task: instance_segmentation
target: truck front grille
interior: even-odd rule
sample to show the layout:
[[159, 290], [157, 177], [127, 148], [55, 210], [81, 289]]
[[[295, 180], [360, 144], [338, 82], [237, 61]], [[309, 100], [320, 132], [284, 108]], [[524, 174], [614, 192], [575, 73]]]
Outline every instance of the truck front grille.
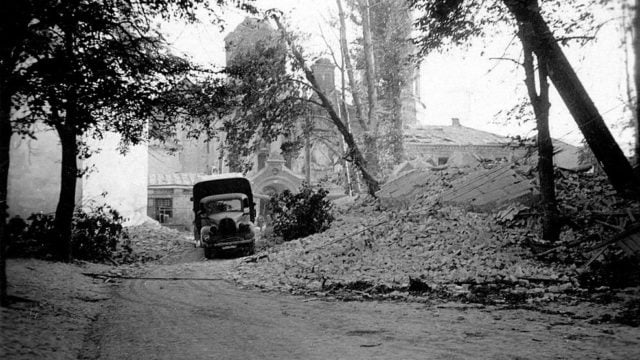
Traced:
[[220, 220], [219, 224], [219, 228], [218, 230], [220, 234], [224, 236], [227, 235], [232, 235], [236, 233], [236, 225], [233, 219], [229, 218], [225, 218]]

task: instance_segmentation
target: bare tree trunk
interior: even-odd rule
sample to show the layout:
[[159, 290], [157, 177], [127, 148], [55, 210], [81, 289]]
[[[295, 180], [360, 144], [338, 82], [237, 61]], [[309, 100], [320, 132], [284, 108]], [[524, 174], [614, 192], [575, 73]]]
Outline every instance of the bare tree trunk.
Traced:
[[345, 65], [349, 82], [349, 85], [351, 89], [353, 101], [355, 105], [357, 120], [364, 131], [367, 131], [368, 127], [364, 121], [364, 108], [361, 101], [360, 96], [357, 90], [357, 86], [353, 69], [349, 53], [346, 35], [346, 28], [345, 13], [344, 13], [341, 0], [336, 0], [339, 11], [340, 29], [340, 44], [342, 57]]
[[78, 175], [77, 156], [78, 151], [76, 135], [72, 127], [66, 124], [57, 123], [56, 129], [59, 136], [62, 148], [61, 175], [61, 185], [58, 204], [56, 210], [54, 226], [55, 231], [55, 235], [56, 252], [55, 256], [57, 260], [66, 262], [71, 260], [71, 239], [73, 215], [75, 207], [75, 194]]
[[559, 240], [560, 232], [560, 219], [557, 207], [555, 188], [555, 183], [553, 157], [554, 150], [552, 140], [549, 129], [549, 98], [546, 66], [539, 63], [538, 73], [539, 75], [540, 93], [538, 104], [540, 111], [537, 117], [538, 143], [538, 167], [544, 216], [543, 221], [543, 239], [555, 242]]
[[634, 117], [635, 123], [635, 143], [634, 149], [636, 165], [640, 165], [640, 0], [635, 0], [635, 12], [633, 20], [633, 29], [632, 33], [633, 39], [634, 61], [634, 79], [636, 94]]
[[405, 155], [403, 139], [403, 121], [402, 114], [403, 106], [401, 98], [401, 90], [399, 89], [397, 96], [394, 96], [392, 110], [392, 115], [393, 127], [391, 136], [392, 138], [392, 147], [393, 159], [397, 165], [405, 160]]
[[[341, 0], [336, 0], [339, 12], [340, 30], [340, 45], [343, 64], [342, 71], [346, 68], [347, 76], [356, 112], [356, 120], [364, 132], [368, 131], [368, 127], [364, 120], [364, 110], [358, 89], [350, 56], [346, 34], [347, 30], [345, 16]], [[349, 132], [351, 131], [348, 107], [346, 107], [346, 87], [344, 83], [344, 76], [343, 74], [342, 83], [342, 101], [345, 111], [345, 123]], [[359, 180], [357, 176], [349, 177], [350, 179], [349, 185], [350, 196], [354, 188], [359, 194], [360, 190]], [[347, 174], [350, 174], [349, 164], [345, 164]]]
[[8, 186], [8, 179], [10, 160], [10, 146], [12, 131], [10, 118], [11, 106], [11, 95], [4, 86], [0, 88], [0, 306], [5, 307], [9, 305], [7, 290], [6, 261], [6, 252], [8, 243], [7, 224], [8, 213], [7, 212], [8, 206], [7, 202]]
[[[349, 114], [349, 110], [346, 101], [346, 92], [345, 69], [345, 60], [343, 56], [342, 60], [341, 73], [341, 97], [337, 100], [342, 107], [341, 115], [347, 128], [350, 133], [351, 131], [350, 118]], [[346, 182], [346, 188], [348, 196], [353, 196], [353, 192], [354, 188], [352, 180], [350, 165], [344, 158], [344, 155], [347, 151], [344, 139], [341, 139], [340, 145], [343, 152], [342, 155], [341, 164], [343, 165], [345, 174]]]
[[376, 73], [374, 53], [372, 39], [370, 17], [370, 7], [369, 0], [358, 0], [362, 18], [362, 24], [364, 44], [363, 47], [365, 62], [365, 68], [367, 88], [367, 93], [369, 106], [367, 123], [369, 127], [368, 131], [365, 131], [364, 140], [365, 154], [369, 169], [375, 174], [379, 173], [378, 144], [378, 134], [379, 130], [378, 117], [378, 97], [376, 83]]
[[272, 16], [279, 30], [283, 33], [295, 59], [298, 64], [303, 71], [307, 80], [315, 90], [321, 102], [322, 106], [328, 114], [331, 121], [341, 134], [348, 148], [348, 152], [346, 156], [360, 171], [368, 189], [368, 193], [374, 197], [379, 188], [379, 183], [371, 174], [367, 168], [367, 163], [357, 145], [353, 136], [336, 111], [332, 103], [322, 91], [312, 71], [307, 65], [301, 52], [295, 45], [277, 16]]
[[557, 208], [557, 204], [555, 192], [555, 184], [553, 160], [553, 145], [549, 130], [549, 85], [547, 81], [547, 73], [545, 64], [538, 61], [538, 72], [539, 94], [536, 92], [535, 71], [533, 59], [533, 54], [530, 46], [522, 36], [520, 36], [523, 44], [524, 56], [525, 82], [528, 93], [536, 118], [537, 127], [538, 167], [543, 214], [542, 221], [542, 238], [554, 242], [559, 240], [560, 230], [559, 214]]
[[[636, 50], [636, 45], [640, 46], [634, 40], [636, 31], [632, 29], [631, 33], [628, 32], [627, 19], [629, 15], [627, 6], [622, 6], [622, 46], [625, 54], [624, 58], [626, 106], [631, 113], [632, 117], [629, 124], [634, 130], [635, 134], [634, 139], [634, 153], [636, 165], [638, 164], [640, 159], [640, 153], [638, 147], [640, 143], [638, 140], [639, 135], [638, 130], [638, 112], [639, 110], [636, 99], [637, 96], [634, 88], [632, 85], [632, 81], [637, 87], [640, 76], [634, 75], [638, 73], [638, 62], [636, 59], [633, 70], [630, 69], [630, 60], [629, 37], [630, 37], [632, 43], [634, 58], [640, 55]], [[635, 22], [631, 25], [635, 26]]]
[[387, 138], [386, 148], [391, 152], [393, 164], [399, 164], [404, 160], [403, 127], [404, 120], [403, 111], [407, 104], [403, 100], [413, 91], [410, 77], [413, 73], [414, 63], [410, 59], [413, 47], [411, 40], [412, 24], [408, 1], [400, 0], [371, 0], [371, 29], [374, 42], [378, 51], [375, 51], [375, 62], [378, 82], [379, 106], [385, 116], [379, 120], [380, 124], [388, 124], [385, 126], [386, 134], [381, 128], [381, 134]]
[[565, 56], [541, 14], [537, 0], [503, 0], [517, 21], [524, 36], [539, 60], [547, 66], [549, 76], [580, 129], [593, 153], [601, 164], [611, 183], [620, 195], [631, 198], [640, 198], [640, 181], [636, 177], [631, 166], [610, 132], [592, 100]]
[[305, 125], [304, 138], [305, 136], [305, 177], [307, 184], [311, 184], [311, 129], [313, 125], [309, 115], [305, 120], [306, 124]]

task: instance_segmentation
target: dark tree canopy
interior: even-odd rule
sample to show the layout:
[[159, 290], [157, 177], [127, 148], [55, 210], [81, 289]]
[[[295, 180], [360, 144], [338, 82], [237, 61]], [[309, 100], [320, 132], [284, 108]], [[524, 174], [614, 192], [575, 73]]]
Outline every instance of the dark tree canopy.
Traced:
[[[124, 143], [134, 144], [146, 139], [146, 123], [164, 114], [159, 112], [172, 106], [166, 103], [159, 107], [157, 101], [163, 94], [177, 87], [193, 68], [189, 62], [171, 54], [163, 37], [155, 28], [154, 22], [160, 19], [178, 18], [188, 21], [195, 21], [199, 11], [208, 11], [214, 22], [220, 23], [220, 7], [227, 1], [218, 1], [212, 4], [203, 0], [98, 1], [82, 0], [54, 1], [36, 0], [16, 9], [29, 20], [21, 38], [16, 38], [12, 49], [3, 54], [3, 72], [9, 73], [23, 85], [1, 88], [3, 94], [10, 93], [10, 100], [16, 108], [24, 109], [27, 116], [15, 119], [12, 128], [26, 130], [33, 121], [41, 121], [55, 129], [60, 137], [62, 148], [62, 180], [60, 198], [56, 212], [56, 229], [61, 259], [69, 259], [68, 241], [74, 204], [76, 179], [79, 174], [76, 158], [90, 156], [91, 151], [82, 140], [86, 136], [101, 137], [104, 131], [113, 131], [120, 134]], [[234, 6], [250, 8], [251, 2], [235, 2]], [[2, 119], [4, 124], [10, 121], [8, 115]], [[17, 51], [18, 57], [10, 58]]]
[[[0, 14], [0, 154], [0, 298], [2, 305], [6, 305], [5, 230], [7, 211], [6, 205], [11, 137], [13, 133], [32, 136], [31, 125], [36, 121], [42, 121], [57, 130], [62, 146], [62, 180], [59, 204], [56, 213], [56, 225], [59, 259], [69, 259], [69, 238], [78, 172], [77, 157], [89, 156], [90, 151], [81, 140], [84, 135], [100, 137], [105, 130], [120, 132], [125, 143], [137, 143], [143, 139], [146, 122], [156, 117], [160, 108], [157, 101], [163, 93], [175, 87], [181, 78], [191, 67], [188, 62], [170, 54], [161, 35], [154, 30], [154, 22], [158, 19], [181, 19], [194, 22], [201, 11], [207, 12], [214, 23], [222, 25], [221, 9], [230, 2], [226, 0], [209, 1], [205, 0], [70, 0], [63, 1], [41, 0], [7, 1]], [[255, 12], [251, 0], [242, 0], [231, 3], [236, 7]]]

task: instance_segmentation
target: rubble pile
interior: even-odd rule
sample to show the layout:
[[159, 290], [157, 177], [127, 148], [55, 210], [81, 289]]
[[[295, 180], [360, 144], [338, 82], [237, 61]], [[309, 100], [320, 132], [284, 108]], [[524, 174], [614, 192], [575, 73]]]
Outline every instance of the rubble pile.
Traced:
[[[559, 250], [550, 257], [540, 257], [534, 244], [550, 246], [539, 239], [539, 210], [516, 202], [493, 213], [470, 212], [460, 207], [439, 204], [433, 194], [446, 189], [446, 182], [423, 186], [424, 192], [412, 192], [413, 200], [396, 207], [369, 197], [341, 210], [338, 219], [328, 231], [279, 245], [239, 261], [233, 277], [239, 284], [315, 295], [396, 298], [435, 296], [479, 302], [543, 302], [561, 297], [580, 296], [588, 291], [581, 286], [584, 264], [591, 255], [587, 248], [573, 246], [575, 256], [568, 256], [562, 244], [579, 244], [587, 237], [598, 240], [623, 227], [638, 211], [638, 204], [616, 198], [606, 179], [600, 176], [580, 173], [560, 172], [558, 179], [558, 196], [560, 208], [576, 224], [575, 228], [565, 227]], [[560, 255], [563, 261], [556, 261]]]
[[131, 248], [131, 252], [129, 257], [137, 261], [143, 262], [157, 260], [170, 254], [178, 252], [184, 249], [186, 243], [193, 244], [191, 234], [162, 226], [156, 222], [145, 222], [139, 225], [127, 227], [129, 238], [127, 246]]
[[495, 164], [491, 167], [479, 169], [470, 173], [463, 178], [453, 182], [450, 189], [443, 191], [436, 195], [439, 202], [463, 207], [471, 211], [490, 211], [511, 203], [531, 204], [535, 203], [538, 196], [538, 191], [532, 182], [518, 173], [512, 164]]
[[[473, 287], [488, 284], [510, 284], [511, 290], [542, 297], [548, 291], [564, 292], [578, 285], [571, 275], [573, 268], [550, 266], [536, 261], [528, 251], [516, 245], [515, 240], [497, 228], [489, 214], [471, 213], [455, 207], [425, 207], [402, 210], [385, 210], [376, 212], [376, 217], [353, 217], [339, 223], [329, 231], [283, 244], [239, 263], [236, 281], [243, 284], [307, 293], [324, 293], [336, 289], [355, 287], [360, 291], [383, 293], [388, 296], [404, 296], [413, 288], [421, 288], [421, 293], [430, 292], [452, 295], [473, 296]], [[556, 288], [539, 288], [541, 284], [555, 284]]]
[[463, 178], [470, 171], [466, 169], [451, 168], [445, 167], [446, 168], [416, 169], [402, 173], [381, 186], [381, 188], [375, 195], [381, 200], [381, 204], [385, 206], [410, 206], [418, 195], [423, 198], [439, 195], [443, 191], [451, 188], [453, 182], [458, 179]]
[[[560, 210], [565, 216], [576, 224], [576, 228], [588, 230], [591, 234], [596, 233], [604, 235], [624, 228], [633, 221], [640, 221], [640, 203], [636, 201], [625, 200], [617, 196], [615, 191], [604, 175], [581, 173], [560, 170], [556, 174], [556, 189]], [[583, 235], [590, 235], [586, 231]]]
[[[534, 242], [529, 242], [534, 251], [544, 253], [547, 260], [584, 264], [593, 255], [590, 251], [600, 243], [612, 237], [640, 220], [640, 202], [628, 200], [619, 197], [604, 175], [593, 174], [560, 170], [556, 170], [556, 194], [561, 221], [563, 226], [559, 242], [552, 244], [538, 239]], [[538, 230], [538, 220], [541, 215], [541, 209], [525, 207], [516, 205], [502, 211], [498, 215], [502, 216], [509, 212], [508, 218], [503, 218], [501, 223], [512, 232], [527, 232], [535, 234]], [[612, 252], [619, 252], [619, 248], [611, 247], [605, 256]]]

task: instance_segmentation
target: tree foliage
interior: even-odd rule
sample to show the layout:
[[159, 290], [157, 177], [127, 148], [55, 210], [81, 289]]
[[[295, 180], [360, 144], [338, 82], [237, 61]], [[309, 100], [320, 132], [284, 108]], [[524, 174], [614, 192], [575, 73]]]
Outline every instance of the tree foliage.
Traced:
[[579, 20], [586, 22], [592, 17], [592, 8], [577, 1], [566, 2], [548, 1], [540, 3], [536, 0], [468, 1], [447, 0], [437, 1], [418, 1], [411, 3], [424, 13], [418, 22], [419, 27], [424, 33], [420, 40], [422, 52], [426, 53], [450, 41], [457, 44], [484, 33], [483, 25], [491, 22], [478, 20], [478, 16], [489, 17], [499, 15], [499, 19], [515, 25], [522, 41], [528, 44], [540, 63], [545, 66], [550, 79], [560, 95], [594, 153], [601, 163], [616, 190], [625, 196], [632, 197], [640, 197], [640, 188], [630, 165], [606, 125], [601, 115], [562, 50], [559, 44], [569, 40], [561, 31], [570, 32], [574, 30], [575, 23], [549, 16], [550, 9], [555, 11], [564, 6], [575, 10]]
[[[404, 152], [402, 140], [403, 125], [408, 121], [404, 117], [407, 113], [405, 106], [410, 104], [404, 100], [414, 100], [411, 83], [417, 64], [415, 53], [415, 46], [412, 42], [412, 21], [408, 2], [395, 0], [346, 1], [348, 14], [344, 9], [341, 0], [337, 0], [340, 22], [340, 42], [342, 59], [349, 81], [349, 89], [356, 111], [356, 117], [364, 133], [364, 139], [359, 139], [364, 145], [364, 150], [368, 163], [374, 163], [381, 176], [389, 173], [392, 168], [404, 159]], [[351, 59], [353, 59], [357, 69], [364, 70], [366, 74], [370, 66], [374, 70], [360, 81], [356, 80]], [[362, 35], [348, 41], [346, 26], [362, 28]], [[371, 33], [370, 46], [365, 40], [367, 32]]]
[[[229, 151], [240, 155], [245, 159], [254, 153], [263, 141], [268, 143], [276, 140], [279, 135], [289, 135], [297, 129], [296, 123], [308, 114], [310, 104], [308, 100], [310, 88], [302, 82], [292, 65], [282, 38], [275, 31], [271, 37], [258, 41], [250, 51], [246, 51], [234, 57], [232, 64], [227, 66], [223, 72], [227, 77], [226, 86], [221, 90], [228, 99], [227, 104], [233, 114], [224, 119], [222, 129], [226, 134], [226, 141], [230, 146]], [[243, 165], [245, 171], [249, 169], [250, 164], [245, 161]]]
[[414, 55], [414, 46], [411, 40], [412, 25], [411, 18], [407, 2], [399, 0], [377, 0], [372, 3], [372, 28], [375, 47], [374, 51], [377, 67], [381, 115], [381, 134], [382, 138], [379, 142], [380, 155], [382, 167], [389, 169], [404, 160], [404, 151], [402, 134], [404, 122], [403, 115], [407, 113], [404, 107], [409, 104], [403, 100], [408, 99], [414, 101], [412, 90], [412, 78], [417, 67]]
[[[221, 22], [218, 10], [227, 0], [217, 0], [212, 3], [205, 0], [104, 0], [100, 1], [80, 0], [55, 1], [49, 0], [27, 0], [10, 3], [3, 9], [0, 27], [0, 196], [0, 298], [2, 305], [6, 305], [5, 240], [6, 202], [10, 141], [14, 129], [27, 134], [33, 121], [42, 121], [56, 129], [62, 143], [62, 162], [60, 199], [56, 213], [56, 236], [59, 259], [68, 260], [70, 252], [70, 235], [76, 184], [78, 173], [77, 156], [86, 157], [91, 153], [81, 140], [84, 135], [100, 137], [105, 130], [120, 132], [125, 143], [138, 143], [144, 134], [145, 121], [156, 114], [153, 101], [158, 94], [175, 85], [177, 77], [189, 69], [189, 63], [170, 54], [162, 37], [154, 28], [155, 19], [181, 18], [193, 22], [202, 7], [213, 15], [214, 22]], [[236, 7], [255, 11], [250, 0], [233, 2]]]
[[[436, 1], [410, 0], [411, 7], [418, 11], [419, 16], [415, 23], [416, 27], [421, 33], [415, 40], [419, 46], [420, 55], [425, 56], [431, 51], [445, 49], [452, 47], [463, 47], [469, 44], [471, 40], [491, 39], [493, 35], [501, 33], [516, 33], [518, 24], [505, 4], [510, 1], [496, 0], [440, 0]], [[584, 42], [592, 39], [603, 24], [597, 22], [594, 7], [607, 0], [600, 1], [566, 0], [546, 0], [540, 2], [540, 13], [545, 18], [555, 37], [564, 44], [570, 41]]]
[[[86, 210], [80, 209], [75, 210], [72, 224], [71, 249], [74, 258], [88, 261], [105, 262], [113, 259], [115, 255], [124, 256], [132, 251], [128, 244], [128, 234], [123, 226], [124, 218], [114, 209], [106, 205], [99, 205]], [[32, 257], [44, 259], [49, 259], [57, 252], [55, 242], [52, 241], [55, 233], [54, 215], [37, 213], [29, 216], [27, 226], [23, 229], [17, 229], [10, 234], [8, 246], [8, 255], [12, 257]], [[125, 251], [121, 254], [115, 254], [119, 251]]]
[[236, 55], [230, 63], [219, 75], [225, 75], [225, 79], [207, 80], [209, 92], [206, 94], [212, 101], [222, 106], [216, 125], [213, 119], [207, 126], [225, 132], [231, 166], [243, 165], [238, 169], [246, 171], [250, 168], [249, 158], [262, 143], [272, 141], [282, 134], [289, 138], [285, 143], [284, 150], [299, 151], [301, 145], [298, 140], [303, 132], [309, 130], [304, 126], [300, 126], [300, 122], [309, 116], [313, 106], [325, 113], [328, 120], [340, 133], [348, 147], [346, 161], [352, 161], [371, 185], [369, 189], [372, 194], [377, 191], [378, 185], [374, 178], [368, 174], [365, 162], [352, 135], [332, 101], [324, 93], [307, 63], [301, 48], [296, 43], [296, 37], [285, 28], [276, 12], [267, 14], [277, 23], [277, 31], [273, 31], [273, 36], [258, 41], [248, 50]]
[[368, 193], [374, 196], [379, 189], [379, 184], [368, 168], [367, 162], [359, 148], [354, 137], [347, 124], [340, 115], [340, 111], [336, 109], [335, 105], [324, 92], [310, 67], [308, 66], [302, 48], [295, 41], [291, 33], [289, 33], [281, 21], [279, 14], [273, 13], [269, 15], [276, 23], [286, 42], [294, 64], [304, 74], [304, 78], [317, 97], [317, 101], [311, 100], [326, 112], [328, 119], [340, 133], [343, 139], [347, 149], [345, 160], [349, 161], [360, 171], [362, 178], [368, 189]]
[[273, 217], [273, 229], [275, 234], [282, 237], [286, 241], [304, 237], [327, 230], [334, 218], [331, 212], [332, 208], [331, 202], [325, 198], [328, 192], [322, 188], [315, 190], [307, 184], [303, 184], [299, 192], [295, 194], [288, 190], [271, 198], [268, 205]]
[[[70, 235], [77, 177], [79, 173], [76, 157], [86, 157], [91, 153], [81, 138], [85, 135], [102, 136], [103, 131], [110, 130], [120, 133], [125, 143], [137, 143], [143, 139], [146, 122], [155, 116], [156, 111], [153, 106], [154, 97], [173, 86], [190, 68], [189, 63], [170, 54], [161, 36], [150, 27], [150, 20], [144, 12], [147, 4], [134, 2], [97, 2], [80, 0], [53, 3], [33, 26], [35, 32], [46, 34], [48, 45], [47, 51], [38, 54], [30, 68], [32, 76], [25, 104], [33, 118], [39, 119], [56, 130], [61, 140], [62, 150], [61, 190], [55, 218], [58, 249], [57, 259], [68, 260], [70, 256]], [[193, 11], [192, 5], [168, 2], [153, 2], [149, 11], [165, 17], [172, 10], [189, 17]]]

